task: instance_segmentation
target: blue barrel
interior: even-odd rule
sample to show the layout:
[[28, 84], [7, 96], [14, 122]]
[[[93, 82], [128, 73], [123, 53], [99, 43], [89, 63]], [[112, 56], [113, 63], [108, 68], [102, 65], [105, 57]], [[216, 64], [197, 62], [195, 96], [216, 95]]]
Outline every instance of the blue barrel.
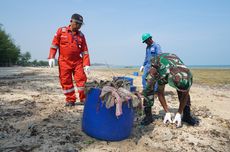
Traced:
[[137, 72], [133, 72], [134, 77], [135, 76], [138, 76], [140, 74]]
[[86, 99], [84, 107], [83, 115], [82, 120], [82, 129], [86, 134], [90, 136], [101, 140], [112, 141], [119, 141], [128, 138], [132, 130], [133, 123], [134, 117], [134, 113], [133, 108], [129, 107], [127, 103], [123, 103], [122, 108], [122, 110], [123, 114], [117, 118], [115, 114], [116, 109], [115, 106], [108, 109], [104, 105], [99, 97], [101, 92], [101, 90], [96, 88], [92, 88], [89, 92]]

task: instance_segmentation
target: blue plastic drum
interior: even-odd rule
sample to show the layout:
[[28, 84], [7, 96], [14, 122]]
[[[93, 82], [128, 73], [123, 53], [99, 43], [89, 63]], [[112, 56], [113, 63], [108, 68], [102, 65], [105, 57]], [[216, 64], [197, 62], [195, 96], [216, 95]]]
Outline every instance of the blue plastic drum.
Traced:
[[133, 108], [129, 107], [127, 103], [123, 103], [122, 108], [123, 115], [116, 117], [115, 112], [115, 106], [111, 108], [107, 109], [99, 97], [102, 90], [98, 89], [91, 89], [88, 94], [86, 100], [84, 108], [83, 116], [82, 121], [82, 129], [86, 134], [90, 136], [101, 140], [112, 141], [119, 141], [128, 138], [131, 133], [133, 124], [134, 117], [134, 113]]

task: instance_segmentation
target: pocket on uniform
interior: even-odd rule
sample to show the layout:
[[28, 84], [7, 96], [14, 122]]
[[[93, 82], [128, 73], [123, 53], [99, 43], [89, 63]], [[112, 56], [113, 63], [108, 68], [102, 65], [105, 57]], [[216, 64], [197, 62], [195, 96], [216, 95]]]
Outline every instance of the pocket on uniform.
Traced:
[[64, 39], [60, 41], [61, 45], [63, 45], [68, 44], [68, 40], [66, 39]]
[[62, 34], [60, 41], [61, 44], [67, 44], [68, 42], [68, 37], [67, 36], [63, 36]]

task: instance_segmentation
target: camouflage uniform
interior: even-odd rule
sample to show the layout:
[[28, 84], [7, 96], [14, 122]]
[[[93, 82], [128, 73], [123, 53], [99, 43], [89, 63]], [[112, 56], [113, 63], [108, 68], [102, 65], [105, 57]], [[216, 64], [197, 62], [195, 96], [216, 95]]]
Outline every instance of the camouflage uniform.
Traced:
[[[189, 90], [192, 84], [192, 78], [193, 80], [192, 74], [190, 71], [179, 58], [174, 54], [166, 53], [162, 53], [156, 57], [152, 58], [151, 62], [152, 64], [152, 69], [154, 68], [156, 69], [156, 73], [154, 75], [149, 72], [147, 76], [146, 75], [147, 84], [146, 88], [143, 90], [143, 94], [145, 99], [144, 102], [144, 106], [147, 107], [152, 107], [154, 103], [154, 99], [153, 94], [154, 96], [154, 91], [153, 87], [157, 81], [159, 85], [159, 89], [161, 89], [163, 85], [168, 84], [177, 90], [179, 98], [180, 98], [181, 92], [185, 92]], [[190, 97], [188, 102], [187, 100], [187, 105], [190, 105]]]

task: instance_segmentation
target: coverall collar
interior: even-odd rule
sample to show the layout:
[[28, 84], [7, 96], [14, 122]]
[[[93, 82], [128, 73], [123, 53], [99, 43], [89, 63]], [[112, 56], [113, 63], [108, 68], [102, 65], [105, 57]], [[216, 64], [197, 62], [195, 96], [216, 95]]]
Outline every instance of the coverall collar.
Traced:
[[[70, 32], [72, 32], [71, 27], [71, 25], [68, 25], [67, 27], [67, 31]], [[79, 32], [79, 30], [75, 31], [76, 33], [77, 35]]]
[[153, 43], [150, 45], [146, 47], [149, 48], [155, 45], [155, 44], [154, 40]]

